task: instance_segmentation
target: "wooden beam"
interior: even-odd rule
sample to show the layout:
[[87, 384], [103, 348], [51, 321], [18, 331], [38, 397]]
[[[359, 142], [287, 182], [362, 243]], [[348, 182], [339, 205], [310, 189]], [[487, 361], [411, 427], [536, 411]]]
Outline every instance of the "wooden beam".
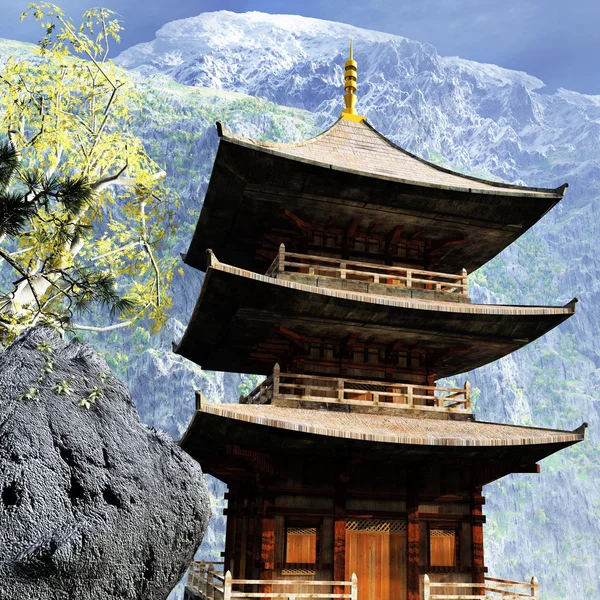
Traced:
[[283, 218], [287, 220], [295, 226], [301, 231], [303, 232], [308, 229], [312, 229], [311, 224], [306, 222], [302, 219], [287, 209], [285, 209], [280, 213]]

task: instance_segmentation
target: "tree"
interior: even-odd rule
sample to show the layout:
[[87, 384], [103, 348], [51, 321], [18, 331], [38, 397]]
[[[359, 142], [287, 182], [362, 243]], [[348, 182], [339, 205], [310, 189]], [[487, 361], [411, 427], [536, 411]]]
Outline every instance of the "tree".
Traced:
[[[135, 87], [127, 73], [108, 60], [110, 43], [119, 41], [120, 24], [111, 11], [102, 8], [86, 11], [78, 28], [52, 3], [30, 4], [22, 19], [30, 15], [42, 23], [45, 32], [35, 57], [28, 61], [9, 59], [0, 76], [0, 133], [6, 136], [0, 147], [0, 259], [4, 273], [11, 269], [13, 276], [0, 296], [0, 337], [9, 341], [25, 327], [38, 323], [48, 323], [60, 329], [81, 329], [104, 331], [127, 326], [141, 319], [149, 319], [156, 331], [164, 324], [171, 301], [167, 292], [176, 260], [160, 254], [173, 227], [177, 201], [164, 184], [165, 173], [148, 155], [141, 140], [129, 129], [137, 99]], [[75, 314], [97, 304], [109, 307], [115, 320], [100, 327], [74, 322]]]

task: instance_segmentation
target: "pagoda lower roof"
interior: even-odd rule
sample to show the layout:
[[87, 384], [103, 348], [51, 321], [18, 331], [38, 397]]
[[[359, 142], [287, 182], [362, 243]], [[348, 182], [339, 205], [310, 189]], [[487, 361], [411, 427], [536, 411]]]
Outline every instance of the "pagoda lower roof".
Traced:
[[519, 464], [535, 463], [561, 449], [584, 440], [586, 423], [574, 431], [568, 431], [473, 421], [452, 421], [396, 416], [388, 416], [278, 407], [270, 405], [214, 404], [202, 401], [180, 442], [181, 447], [193, 457], [203, 461], [207, 454], [218, 453], [226, 445], [234, 444], [249, 449], [263, 451], [327, 453], [333, 451], [363, 451], [373, 455], [379, 452], [388, 459], [395, 455], [411, 459], [449, 457], [482, 461], [502, 460]]
[[313, 286], [291, 281], [276, 279], [220, 263], [213, 256], [192, 316], [182, 339], [175, 351], [209, 370], [270, 374], [275, 362], [285, 362], [275, 354], [268, 360], [256, 357], [255, 351], [260, 343], [277, 336], [281, 328], [306, 337], [340, 341], [350, 335], [377, 343], [431, 348], [445, 358], [434, 368], [438, 378], [465, 372], [494, 361], [522, 347], [555, 327], [575, 312], [575, 300], [563, 307], [483, 305], [380, 296]]
[[445, 169], [409, 153], [385, 138], [367, 123], [340, 119], [329, 129], [315, 138], [295, 144], [281, 144], [261, 142], [232, 134], [219, 127], [221, 138], [202, 212], [185, 261], [191, 266], [204, 270], [206, 266], [205, 250], [210, 247], [226, 262], [252, 270], [264, 269], [264, 243], [275, 230], [281, 229], [281, 214], [292, 213], [296, 224], [305, 223], [314, 228], [376, 232], [385, 237], [400, 228], [407, 239], [426, 239], [437, 246], [434, 269], [446, 272], [472, 271], [491, 259], [528, 229], [562, 198], [566, 185], [553, 189], [518, 186], [478, 179]]

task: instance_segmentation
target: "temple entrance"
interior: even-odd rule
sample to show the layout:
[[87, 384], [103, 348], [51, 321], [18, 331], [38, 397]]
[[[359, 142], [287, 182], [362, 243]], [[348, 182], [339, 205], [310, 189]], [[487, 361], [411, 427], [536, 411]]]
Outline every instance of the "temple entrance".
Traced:
[[406, 600], [407, 595], [406, 576], [407, 554], [407, 531], [406, 520], [354, 519], [347, 521], [346, 534], [346, 573], [347, 579], [355, 572], [358, 578], [358, 596], [360, 600]]

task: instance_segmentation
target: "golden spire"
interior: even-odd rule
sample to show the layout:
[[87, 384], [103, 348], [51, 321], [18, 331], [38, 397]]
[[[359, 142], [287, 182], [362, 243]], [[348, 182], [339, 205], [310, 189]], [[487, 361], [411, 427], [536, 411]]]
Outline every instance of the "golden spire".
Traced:
[[353, 47], [352, 38], [350, 38], [350, 49], [349, 58], [345, 63], [345, 77], [344, 88], [346, 92], [344, 96], [345, 106], [345, 110], [341, 113], [341, 117], [349, 120], [358, 122], [363, 121], [366, 117], [358, 115], [355, 105], [356, 105], [357, 75], [357, 63], [353, 58]]

